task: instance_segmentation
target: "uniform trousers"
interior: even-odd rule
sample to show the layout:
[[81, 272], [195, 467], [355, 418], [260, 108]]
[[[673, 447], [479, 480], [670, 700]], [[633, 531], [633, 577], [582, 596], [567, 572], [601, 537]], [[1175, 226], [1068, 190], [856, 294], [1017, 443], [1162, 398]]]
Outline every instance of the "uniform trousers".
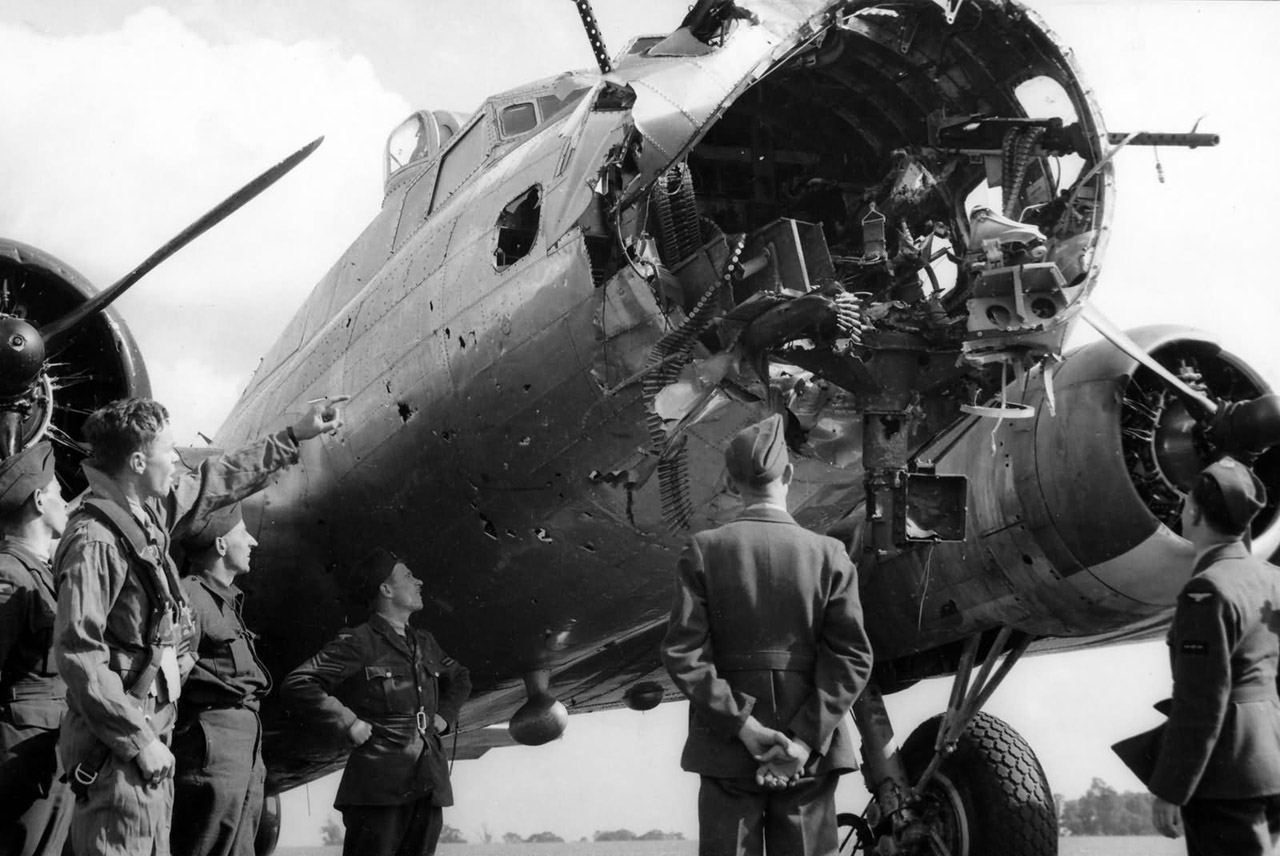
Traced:
[[749, 778], [724, 779], [702, 776], [698, 799], [699, 831], [699, 856], [757, 856], [766, 852], [771, 856], [834, 856], [839, 848], [834, 794], [839, 775], [827, 774], [814, 778], [804, 778], [795, 786], [779, 790], [766, 789]]
[[60, 781], [63, 772], [56, 753], [58, 729], [21, 726], [0, 715], [0, 856], [59, 856], [69, 830], [74, 799], [67, 783]]
[[[69, 838], [75, 856], [170, 856], [170, 823], [173, 800], [173, 778], [167, 778], [154, 787], [146, 781], [134, 759], [123, 760], [113, 752], [108, 754], [105, 762], [83, 798], [76, 798]], [[64, 720], [59, 750], [63, 764], [73, 769], [98, 742], [79, 713], [71, 709]], [[168, 745], [171, 726], [161, 732], [160, 739]], [[151, 711], [155, 704], [148, 698], [143, 710]]]
[[184, 856], [255, 856], [254, 844], [263, 806], [265, 771], [261, 753], [261, 726], [257, 713], [245, 708], [214, 708], [184, 718], [174, 733], [173, 747], [176, 763], [174, 802], [170, 842], [172, 852]]
[[1248, 799], [1214, 799], [1192, 798], [1181, 810], [1185, 833], [1188, 856], [1272, 856], [1280, 847], [1280, 794]]
[[398, 805], [346, 806], [341, 809], [345, 828], [343, 856], [433, 856], [443, 827], [443, 808], [432, 804], [432, 795], [428, 794], [412, 802]]

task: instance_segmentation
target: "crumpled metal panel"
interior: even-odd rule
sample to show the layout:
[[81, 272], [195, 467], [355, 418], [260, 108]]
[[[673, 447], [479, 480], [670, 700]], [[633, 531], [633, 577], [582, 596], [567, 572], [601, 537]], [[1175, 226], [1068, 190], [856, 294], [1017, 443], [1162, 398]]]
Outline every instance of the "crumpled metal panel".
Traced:
[[780, 59], [820, 29], [829, 11], [843, 3], [826, 0], [756, 0], [738, 4], [758, 16], [759, 24], [739, 20], [725, 45], [705, 56], [685, 58], [678, 62], [637, 63], [620, 70], [616, 75], [630, 83], [637, 94], [631, 115], [645, 142], [639, 157], [641, 175], [636, 190], [646, 186], [695, 143], [728, 105]]

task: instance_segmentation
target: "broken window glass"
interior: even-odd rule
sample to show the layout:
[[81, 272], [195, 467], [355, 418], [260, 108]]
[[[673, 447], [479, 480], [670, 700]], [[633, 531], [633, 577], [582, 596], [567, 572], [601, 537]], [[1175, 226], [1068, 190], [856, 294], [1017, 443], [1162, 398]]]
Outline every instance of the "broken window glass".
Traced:
[[498, 230], [497, 245], [494, 254], [496, 267], [501, 271], [529, 253], [535, 241], [540, 217], [540, 187], [534, 186], [508, 204], [501, 212], [496, 225]]

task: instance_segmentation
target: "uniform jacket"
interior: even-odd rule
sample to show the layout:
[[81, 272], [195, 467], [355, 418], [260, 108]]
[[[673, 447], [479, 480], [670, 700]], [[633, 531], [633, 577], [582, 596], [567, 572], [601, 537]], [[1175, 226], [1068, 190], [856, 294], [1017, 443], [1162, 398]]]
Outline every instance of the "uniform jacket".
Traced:
[[[158, 736], [141, 709], [126, 692], [149, 658], [152, 607], [139, 573], [151, 573], [150, 568], [134, 568], [130, 553], [114, 530], [82, 509], [72, 515], [53, 561], [59, 587], [58, 608], [54, 634], [56, 662], [67, 685], [68, 717], [64, 724], [60, 750], [69, 767], [77, 763], [96, 738], [122, 759], [129, 760]], [[177, 596], [177, 578], [169, 554], [170, 534], [190, 520], [262, 490], [272, 473], [298, 460], [298, 445], [285, 431], [243, 448], [203, 462], [198, 470], [181, 478], [169, 495], [146, 503], [144, 526], [150, 541], [148, 548], [169, 572], [160, 583]], [[84, 468], [92, 494], [129, 509], [123, 494], [105, 474], [86, 464]]]
[[245, 626], [242, 615], [243, 593], [234, 585], [227, 586], [207, 574], [186, 576], [180, 584], [192, 614], [195, 632], [191, 643], [198, 660], [183, 685], [180, 716], [185, 718], [189, 711], [196, 714], [201, 708], [245, 707], [257, 711], [261, 699], [270, 690], [271, 682], [268, 672], [256, 654], [254, 634]]
[[1180, 594], [1169, 638], [1173, 683], [1172, 703], [1149, 788], [1157, 796], [1180, 806], [1191, 798], [1240, 799], [1280, 793], [1280, 697], [1277, 693], [1277, 671], [1280, 655], [1280, 569], [1252, 557], [1244, 543], [1236, 542], [1211, 549], [1197, 562], [1194, 575]]
[[408, 626], [412, 644], [376, 613], [367, 623], [341, 631], [336, 639], [287, 676], [281, 691], [288, 705], [344, 733], [358, 718], [373, 725], [373, 736], [351, 752], [334, 804], [338, 808], [359, 805], [399, 805], [431, 793], [433, 805], [452, 805], [452, 792], [440, 737], [431, 724], [423, 736], [415, 725], [415, 715], [421, 708], [429, 724], [437, 713], [448, 723], [447, 732], [456, 726], [461, 706], [470, 694], [469, 670], [445, 653], [430, 633]]
[[57, 729], [65, 704], [65, 685], [59, 675], [51, 652], [56, 602], [56, 590], [49, 562], [37, 556], [18, 540], [0, 540], [0, 717], [16, 725], [50, 729]]
[[[52, 835], [50, 847], [54, 849], [65, 833], [65, 820], [56, 819], [70, 810], [50, 796], [59, 786], [55, 783], [60, 774], [55, 751], [58, 726], [65, 708], [65, 685], [57, 673], [51, 652], [56, 597], [50, 566], [19, 541], [0, 541], [0, 816], [5, 824], [22, 824], [28, 836]], [[0, 852], [4, 849], [10, 830], [0, 828]], [[43, 808], [33, 808], [33, 800], [51, 799]]]
[[857, 769], [845, 717], [868, 679], [872, 663], [871, 647], [864, 630], [855, 569], [840, 541], [802, 529], [783, 509], [759, 505], [747, 508], [732, 523], [694, 535], [678, 561], [676, 591], [662, 659], [677, 686], [690, 700], [689, 732], [682, 757], [684, 770], [719, 778], [753, 777], [758, 765], [735, 735], [749, 716], [804, 740], [819, 757], [811, 769], [816, 774]]

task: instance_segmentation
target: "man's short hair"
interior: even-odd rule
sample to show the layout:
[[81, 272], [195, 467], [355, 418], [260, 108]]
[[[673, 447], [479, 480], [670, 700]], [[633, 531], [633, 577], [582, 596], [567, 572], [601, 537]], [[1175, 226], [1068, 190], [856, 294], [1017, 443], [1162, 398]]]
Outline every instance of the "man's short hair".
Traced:
[[1211, 528], [1222, 533], [1239, 536], [1243, 534], [1244, 527], [1240, 527], [1231, 519], [1220, 487], [1215, 479], [1202, 473], [1198, 476], [1190, 494], [1190, 497]]
[[151, 399], [135, 398], [115, 401], [95, 411], [86, 419], [82, 431], [84, 437], [91, 447], [91, 463], [108, 472], [117, 472], [123, 468], [133, 453], [147, 450], [169, 421], [168, 410], [161, 404]]

